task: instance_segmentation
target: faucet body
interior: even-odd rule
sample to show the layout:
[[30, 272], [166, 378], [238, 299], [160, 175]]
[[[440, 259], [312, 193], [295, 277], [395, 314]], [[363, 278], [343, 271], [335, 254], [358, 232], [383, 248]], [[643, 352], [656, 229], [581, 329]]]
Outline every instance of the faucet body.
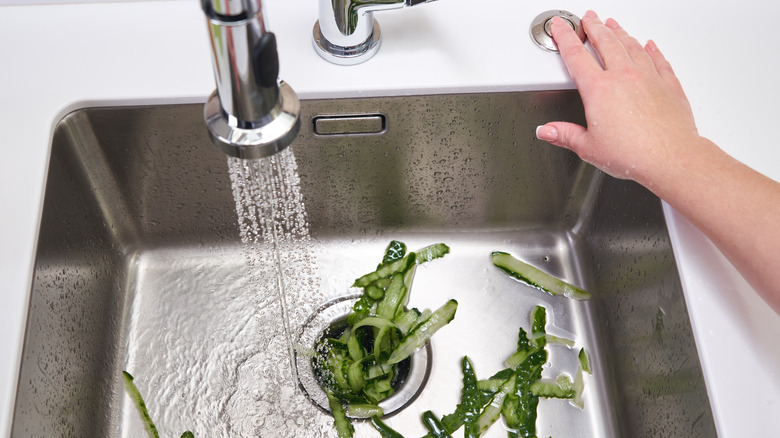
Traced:
[[373, 12], [402, 8], [436, 0], [318, 0], [319, 14], [319, 20], [315, 23], [313, 33], [314, 47], [322, 57], [330, 62], [342, 65], [352, 65], [366, 61], [376, 53], [381, 43], [381, 31], [373, 16]]
[[300, 109], [297, 97], [290, 86], [278, 80], [279, 66], [275, 35], [268, 31], [261, 0], [200, 0], [208, 22], [216, 89], [206, 102], [204, 114], [211, 138], [217, 147], [227, 154], [235, 157], [253, 159], [272, 155], [288, 146], [296, 136], [300, 126]]

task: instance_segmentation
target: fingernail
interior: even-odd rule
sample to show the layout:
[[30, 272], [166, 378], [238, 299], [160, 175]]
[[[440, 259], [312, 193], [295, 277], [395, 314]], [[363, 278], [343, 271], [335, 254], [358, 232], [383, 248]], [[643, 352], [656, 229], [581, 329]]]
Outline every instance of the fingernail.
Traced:
[[611, 18], [610, 18], [606, 20], [605, 25], [610, 28], [613, 29], [618, 29], [621, 27], [620, 26], [617, 21]]
[[546, 125], [541, 125], [536, 128], [536, 135], [538, 139], [543, 140], [548, 142], [552, 142], [557, 141], [558, 137], [558, 131], [555, 127]]
[[559, 17], [560, 16], [556, 16], [552, 18], [552, 27], [563, 29], [567, 28], [571, 29], [571, 26], [566, 26], [566, 23], [563, 18]]
[[645, 47], [646, 47], [647, 50], [653, 52], [658, 51], [658, 47], [657, 46], [654, 42], [653, 40], [648, 40], [648, 41]]

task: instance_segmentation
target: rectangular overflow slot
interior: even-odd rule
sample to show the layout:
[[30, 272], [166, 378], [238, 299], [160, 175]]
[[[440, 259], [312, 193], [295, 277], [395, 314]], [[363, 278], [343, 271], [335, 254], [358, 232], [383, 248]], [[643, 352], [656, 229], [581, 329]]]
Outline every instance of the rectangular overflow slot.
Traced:
[[381, 134], [385, 132], [386, 128], [386, 116], [383, 114], [361, 114], [359, 115], [314, 116], [313, 121], [313, 132], [318, 135], [360, 135]]

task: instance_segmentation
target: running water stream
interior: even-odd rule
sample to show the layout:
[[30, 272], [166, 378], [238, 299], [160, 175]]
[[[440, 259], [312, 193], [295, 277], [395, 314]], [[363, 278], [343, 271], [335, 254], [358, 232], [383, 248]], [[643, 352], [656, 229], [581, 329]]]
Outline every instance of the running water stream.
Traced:
[[283, 363], [284, 354], [279, 350], [260, 366], [275, 368], [279, 380], [273, 383], [274, 388], [254, 388], [255, 391], [269, 391], [268, 396], [272, 396], [275, 391], [285, 394], [288, 400], [285, 409], [266, 413], [278, 417], [274, 428], [268, 428], [262, 436], [319, 436], [323, 428], [310, 423], [323, 417], [300, 392], [295, 363], [296, 335], [303, 321], [324, 301], [316, 270], [316, 260], [312, 246], [296, 163], [292, 147], [270, 157], [254, 160], [227, 158], [240, 233], [250, 285], [257, 287], [247, 293], [275, 294], [277, 315], [276, 326], [261, 327], [257, 337], [283, 335], [287, 363]]
[[[295, 351], [293, 335], [290, 325], [289, 303], [287, 297], [287, 282], [300, 278], [292, 271], [285, 272], [285, 267], [298, 266], [313, 266], [313, 255], [309, 251], [310, 238], [295, 160], [291, 150], [287, 150], [281, 154], [264, 159], [248, 160], [228, 158], [232, 189], [237, 211], [239, 229], [250, 276], [254, 275], [258, 265], [265, 264], [273, 273], [273, 285], [278, 298], [281, 323], [290, 360], [290, 371], [293, 381], [297, 380], [294, 359]], [[293, 283], [292, 293], [301, 292]]]
[[[182, 431], [191, 430], [197, 438], [246, 437], [278, 438], [301, 437], [323, 438], [336, 436], [332, 417], [315, 406], [300, 390], [292, 353], [307, 348], [296, 340], [303, 324], [328, 298], [323, 289], [315, 255], [315, 243], [310, 235], [295, 158], [289, 148], [271, 157], [257, 160], [227, 159], [238, 219], [241, 244], [204, 249], [172, 248], [145, 253], [138, 261], [138, 274], [134, 281], [138, 290], [133, 309], [129, 357], [126, 369], [133, 374], [162, 436], [180, 436]], [[139, 429], [137, 412], [127, 409], [130, 419], [122, 436], [135, 437]]]

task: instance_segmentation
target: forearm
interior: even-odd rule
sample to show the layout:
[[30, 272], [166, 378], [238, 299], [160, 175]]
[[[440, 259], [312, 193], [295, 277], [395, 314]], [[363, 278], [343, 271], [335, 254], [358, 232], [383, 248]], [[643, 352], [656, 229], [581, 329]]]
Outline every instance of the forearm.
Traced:
[[707, 139], [700, 138], [679, 151], [673, 159], [656, 167], [651, 175], [643, 175], [644, 184], [704, 232], [735, 266], [771, 307], [780, 314], [780, 234], [777, 229], [780, 216], [780, 184], [764, 176], [732, 158]]

